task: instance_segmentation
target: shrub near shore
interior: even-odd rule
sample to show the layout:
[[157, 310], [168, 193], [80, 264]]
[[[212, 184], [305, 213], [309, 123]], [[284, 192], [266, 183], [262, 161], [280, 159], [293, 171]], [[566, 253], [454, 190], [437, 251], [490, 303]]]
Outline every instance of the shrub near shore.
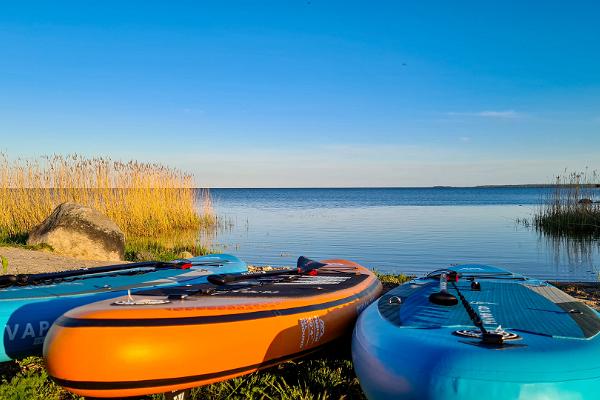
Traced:
[[541, 231], [552, 235], [589, 236], [600, 236], [600, 204], [598, 200], [600, 193], [600, 177], [597, 172], [585, 172], [566, 173], [556, 178], [554, 189], [535, 214], [533, 220], [533, 225]]
[[0, 154], [0, 241], [17, 243], [24, 243], [28, 232], [46, 218], [59, 203], [73, 202], [94, 208], [106, 215], [117, 224], [126, 235], [130, 254], [142, 249], [159, 254], [170, 246], [161, 237], [173, 238], [173, 232], [194, 232], [181, 237], [174, 247], [180, 249], [200, 251], [196, 244], [198, 230], [216, 224], [208, 191], [202, 191], [200, 198], [202, 204], [197, 205], [196, 191], [193, 187], [193, 176], [157, 163], [126, 162], [114, 161], [109, 158], [86, 158], [80, 155], [60, 156], [46, 156], [31, 160], [10, 160], [6, 154]]

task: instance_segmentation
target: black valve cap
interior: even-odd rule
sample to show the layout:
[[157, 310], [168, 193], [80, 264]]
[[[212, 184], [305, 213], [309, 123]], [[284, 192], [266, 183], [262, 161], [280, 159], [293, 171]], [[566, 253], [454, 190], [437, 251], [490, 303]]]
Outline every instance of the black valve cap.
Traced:
[[477, 281], [472, 281], [471, 284], [471, 289], [474, 291], [479, 291], [481, 290], [481, 286], [479, 282]]
[[458, 304], [458, 300], [455, 296], [448, 292], [435, 292], [437, 293], [432, 293], [429, 297], [429, 301], [434, 304], [438, 305], [447, 306], [453, 306], [457, 304]]

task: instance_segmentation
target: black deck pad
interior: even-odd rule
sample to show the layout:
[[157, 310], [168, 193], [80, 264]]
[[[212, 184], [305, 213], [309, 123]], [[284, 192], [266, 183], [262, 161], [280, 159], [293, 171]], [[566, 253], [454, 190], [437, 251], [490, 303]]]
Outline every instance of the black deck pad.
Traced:
[[356, 286], [366, 279], [369, 275], [352, 273], [331, 273], [319, 272], [317, 276], [305, 275], [291, 275], [273, 276], [223, 285], [214, 285], [209, 283], [185, 286], [177, 286], [139, 291], [134, 294], [142, 296], [187, 296], [192, 298], [202, 296], [252, 297], [297, 297], [318, 295], [346, 289]]

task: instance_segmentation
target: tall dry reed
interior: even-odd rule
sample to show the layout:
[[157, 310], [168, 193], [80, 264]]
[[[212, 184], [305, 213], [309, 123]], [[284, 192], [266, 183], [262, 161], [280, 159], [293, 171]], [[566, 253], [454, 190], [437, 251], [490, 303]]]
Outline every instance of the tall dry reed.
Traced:
[[533, 223], [539, 229], [547, 233], [560, 235], [564, 234], [573, 235], [595, 235], [600, 234], [600, 177], [596, 171], [564, 173], [556, 177], [554, 189], [545, 200], [534, 216]]
[[214, 221], [212, 206], [208, 191], [203, 191], [197, 200], [203, 203], [198, 206], [192, 176], [178, 170], [157, 163], [123, 162], [103, 157], [87, 158], [80, 155], [55, 155], [32, 159], [9, 159], [6, 154], [0, 154], [0, 234], [17, 235], [25, 233], [45, 219], [58, 204], [65, 202], [74, 202], [95, 208], [109, 217], [129, 236], [145, 237], [168, 234], [177, 230], [196, 230], [204, 225], [211, 225]]

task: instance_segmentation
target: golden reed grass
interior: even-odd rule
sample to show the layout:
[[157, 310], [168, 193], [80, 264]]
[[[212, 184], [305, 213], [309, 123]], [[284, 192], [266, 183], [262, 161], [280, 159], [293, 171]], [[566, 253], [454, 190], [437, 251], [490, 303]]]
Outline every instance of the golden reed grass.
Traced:
[[[46, 156], [35, 159], [24, 159], [10, 160], [6, 154], [0, 153], [0, 234], [19, 235], [29, 231], [47, 217], [58, 204], [65, 202], [73, 202], [95, 208], [109, 217], [129, 236], [150, 237], [172, 233], [178, 230], [196, 230], [204, 226], [213, 224], [215, 219], [208, 190], [201, 192], [198, 201], [193, 186], [193, 176], [157, 163], [127, 162], [114, 161], [105, 157], [86, 158], [80, 155], [63, 156], [59, 155]], [[203, 202], [198, 206], [197, 201]]]

